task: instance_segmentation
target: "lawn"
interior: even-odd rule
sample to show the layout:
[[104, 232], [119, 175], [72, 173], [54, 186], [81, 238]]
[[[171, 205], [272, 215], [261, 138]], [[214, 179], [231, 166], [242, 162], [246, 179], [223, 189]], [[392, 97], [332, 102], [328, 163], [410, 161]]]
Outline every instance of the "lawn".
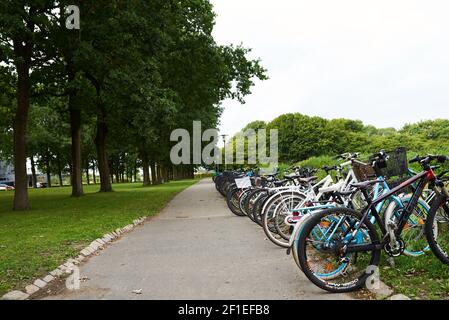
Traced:
[[186, 180], [172, 182], [158, 186], [144, 187], [140, 184], [115, 184], [113, 193], [98, 193], [99, 186], [84, 186], [86, 195], [80, 198], [70, 198], [71, 189], [67, 187], [46, 189], [29, 190], [31, 210], [24, 212], [15, 212], [11, 211], [13, 192], [0, 191], [0, 296], [13, 289], [21, 289], [33, 279], [41, 276], [54, 269], [68, 258], [77, 256], [79, 251], [93, 240], [108, 232], [131, 223], [136, 217], [156, 215], [174, 195], [198, 180]]
[[405, 256], [402, 256], [395, 259], [394, 267], [390, 266], [385, 260], [381, 267], [380, 272], [381, 280], [392, 287], [397, 293], [401, 293], [406, 295], [413, 299], [449, 299], [449, 266], [442, 263], [430, 252], [425, 255], [413, 258]]

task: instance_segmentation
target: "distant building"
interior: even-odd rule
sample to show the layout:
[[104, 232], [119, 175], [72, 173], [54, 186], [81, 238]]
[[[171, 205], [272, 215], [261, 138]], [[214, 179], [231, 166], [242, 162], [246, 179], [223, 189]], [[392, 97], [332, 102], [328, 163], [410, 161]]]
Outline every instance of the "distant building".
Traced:
[[[15, 174], [14, 167], [12, 164], [5, 161], [0, 160], [0, 183], [2, 183], [14, 186], [15, 184]], [[37, 172], [36, 174], [37, 182], [40, 183], [46, 183], [47, 181], [46, 175], [40, 174], [42, 173]], [[31, 169], [28, 164], [27, 167], [28, 183], [31, 188], [32, 185], [32, 176]]]
[[14, 167], [10, 164], [4, 161], [0, 161], [0, 183], [4, 183], [13, 182], [15, 181], [14, 172]]

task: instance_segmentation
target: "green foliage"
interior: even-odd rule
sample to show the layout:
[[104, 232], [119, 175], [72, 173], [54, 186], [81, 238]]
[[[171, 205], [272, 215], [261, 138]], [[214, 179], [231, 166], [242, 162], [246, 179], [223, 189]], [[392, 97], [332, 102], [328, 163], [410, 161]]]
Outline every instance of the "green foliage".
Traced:
[[68, 156], [70, 148], [69, 127], [62, 115], [58, 111], [58, 104], [63, 105], [65, 102], [57, 98], [52, 98], [44, 104], [32, 106], [30, 112], [30, 120], [27, 138], [27, 148], [29, 155], [38, 157], [38, 161], [41, 172], [60, 173], [55, 164], [59, 162], [61, 166], [61, 170], [68, 165]]
[[256, 131], [260, 129], [266, 129], [267, 123], [263, 121], [256, 120], [256, 121], [251, 122], [244, 127], [241, 131], [245, 132], [244, 131], [252, 129]]
[[315, 156], [305, 160], [301, 161], [297, 163], [298, 165], [302, 167], [321, 168], [324, 166], [330, 166], [334, 165], [337, 161], [333, 157], [329, 156]]
[[[347, 152], [358, 152], [368, 155], [382, 149], [392, 150], [400, 146], [406, 147], [410, 154], [449, 154], [449, 120], [432, 120], [420, 122], [416, 124], [408, 124], [398, 131], [393, 128], [376, 128], [370, 125], [366, 126], [359, 120], [337, 119], [329, 120], [318, 117], [311, 117], [297, 113], [288, 113], [280, 116], [266, 124], [266, 129], [279, 129], [279, 161], [287, 163], [301, 162], [307, 159], [306, 164], [322, 166], [321, 160], [325, 161], [328, 157]], [[257, 127], [259, 121], [248, 124], [245, 128], [250, 126]]]
[[15, 77], [11, 73], [11, 69], [0, 65], [0, 159], [5, 158], [10, 158], [12, 155], [12, 127], [14, 118], [15, 102], [15, 93], [14, 89]]
[[[96, 159], [95, 135], [98, 124], [104, 124], [109, 165], [113, 173], [120, 173], [138, 165], [143, 166], [143, 158], [159, 163], [168, 163], [170, 147], [170, 132], [177, 127], [191, 130], [193, 120], [201, 120], [204, 128], [215, 128], [222, 112], [221, 101], [230, 98], [244, 103], [245, 97], [250, 94], [255, 79], [268, 79], [259, 59], [248, 59], [250, 49], [237, 45], [218, 45], [212, 35], [216, 17], [209, 0], [128, 1], [124, 0], [72, 1], [67, 0], [59, 1], [38, 0], [21, 2], [3, 1], [0, 5], [0, 115], [0, 157], [12, 158], [12, 134], [17, 86], [16, 79], [17, 66], [24, 62], [14, 49], [13, 42], [28, 44], [21, 54], [30, 56], [31, 88], [27, 156], [38, 158], [41, 169], [53, 171], [54, 163], [58, 163], [57, 171], [71, 171], [69, 111], [81, 110], [82, 133], [81, 144], [83, 167]], [[82, 18], [81, 31], [65, 29], [65, 18], [60, 9], [71, 4], [79, 5]]]
[[[296, 164], [300, 166], [300, 167], [315, 168], [320, 169], [324, 166], [331, 166], [335, 165], [338, 161], [333, 158], [334, 157], [323, 155], [325, 156], [315, 156], [310, 158], [306, 160], [301, 161]], [[326, 176], [326, 172], [322, 170], [319, 170], [316, 175], [320, 178], [324, 178]]]

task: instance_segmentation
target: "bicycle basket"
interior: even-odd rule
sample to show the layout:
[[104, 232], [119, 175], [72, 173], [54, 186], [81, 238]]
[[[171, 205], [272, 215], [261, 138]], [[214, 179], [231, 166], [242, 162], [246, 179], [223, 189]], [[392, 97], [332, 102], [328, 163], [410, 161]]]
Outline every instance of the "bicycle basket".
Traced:
[[408, 175], [408, 168], [407, 153], [405, 148], [401, 147], [393, 151], [387, 152], [387, 156], [385, 164], [382, 168], [379, 168], [380, 173], [388, 180], [397, 180], [397, 181], [401, 180]]
[[371, 165], [363, 163], [359, 161], [353, 161], [352, 164], [352, 168], [355, 176], [359, 182], [361, 182], [374, 179], [376, 178], [376, 174], [374, 169]]

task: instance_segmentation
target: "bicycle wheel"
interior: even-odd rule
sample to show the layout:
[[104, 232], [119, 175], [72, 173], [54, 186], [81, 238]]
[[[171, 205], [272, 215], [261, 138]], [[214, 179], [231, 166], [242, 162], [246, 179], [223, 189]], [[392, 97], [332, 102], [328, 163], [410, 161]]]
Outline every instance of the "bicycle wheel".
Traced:
[[263, 194], [264, 190], [260, 189], [252, 189], [251, 191], [245, 199], [244, 204], [243, 202], [244, 211], [252, 221], [256, 222], [255, 219], [253, 212], [254, 205], [256, 200]]
[[442, 195], [435, 197], [430, 208], [425, 225], [425, 234], [431, 250], [439, 260], [446, 264], [449, 264], [449, 208], [448, 199]]
[[255, 201], [254, 199], [254, 204], [252, 209], [252, 216], [253, 216], [256, 223], [263, 227], [263, 220], [262, 222], [263, 217], [262, 213], [265, 203], [268, 199], [269, 197], [269, 193], [265, 190]]
[[[363, 287], [378, 264], [380, 257], [380, 249], [374, 249], [370, 251], [353, 253], [344, 253], [343, 249], [346, 244], [379, 244], [379, 239], [373, 225], [368, 221], [361, 224], [359, 212], [346, 208], [333, 208], [314, 213], [309, 220], [305, 222], [298, 240], [298, 257], [301, 268], [308, 279], [317, 286], [327, 291], [336, 293], [354, 291]], [[358, 226], [360, 226], [354, 237], [352, 235]]]
[[[404, 255], [414, 257], [422, 255], [430, 249], [425, 234], [425, 223], [430, 208], [426, 202], [420, 199], [418, 203], [414, 209], [403, 229], [401, 235], [401, 239], [404, 241], [405, 245]], [[385, 212], [385, 225], [392, 223], [396, 225], [399, 218], [403, 210], [411, 200], [411, 196], [408, 195], [401, 198], [402, 205], [394, 201], [391, 202]]]
[[252, 221], [253, 219], [253, 217], [248, 215], [248, 213], [245, 209], [246, 202], [248, 198], [248, 197], [253, 190], [254, 189], [245, 189], [241, 194], [239, 198], [239, 203], [240, 211], [250, 218]]
[[[292, 234], [293, 240], [292, 248], [291, 252], [294, 260], [298, 267], [302, 270], [299, 260], [298, 255], [298, 242], [300, 234], [302, 231], [302, 226], [312, 217], [313, 213], [309, 213], [302, 217], [301, 219], [295, 226], [294, 234]], [[349, 262], [344, 262], [337, 268], [332, 269], [327, 272], [321, 272], [319, 275], [321, 279], [326, 280], [330, 280], [340, 276], [342, 274], [343, 274], [350, 265]], [[316, 233], [313, 234], [316, 236]]]
[[286, 240], [289, 240], [292, 232], [293, 225], [301, 218], [297, 212], [298, 216], [294, 216], [294, 209], [298, 208], [304, 201], [305, 196], [294, 195], [290, 197], [282, 199], [277, 205], [275, 212], [275, 217], [274, 221], [276, 230], [279, 235]]
[[215, 187], [217, 191], [221, 194], [221, 185], [223, 181], [224, 178], [222, 176], [218, 176], [215, 180]]
[[239, 202], [239, 198], [243, 190], [236, 188], [233, 189], [229, 190], [227, 196], [227, 204], [229, 208], [235, 215], [240, 216], [245, 216], [245, 215], [240, 209]]
[[228, 193], [232, 190], [236, 188], [236, 184], [233, 182], [226, 181], [223, 185], [222, 189], [225, 197], [227, 197]]
[[291, 238], [292, 236], [291, 242], [292, 240], [292, 246], [291, 250], [293, 258], [298, 267], [301, 268], [300, 265], [298, 255], [298, 242], [300, 234], [301, 231], [302, 233], [302, 228], [305, 223], [306, 222], [311, 218], [311, 214], [307, 214], [302, 217], [302, 218], [295, 226]]
[[[282, 247], [287, 248], [289, 247], [289, 238], [284, 236], [280, 235], [278, 229], [281, 224], [283, 228], [288, 226], [279, 221], [286, 218], [280, 214], [276, 214], [276, 210], [278, 206], [283, 199], [287, 197], [292, 197], [292, 195], [296, 195], [300, 197], [305, 197], [304, 195], [296, 192], [287, 191], [278, 193], [269, 198], [263, 208], [262, 215], [263, 229], [268, 239], [269, 239], [275, 244]], [[283, 232], [287, 233], [292, 231], [289, 225], [288, 227], [289, 231], [283, 229]]]
[[229, 183], [224, 177], [218, 181], [216, 187], [217, 185], [217, 189], [222, 196], [225, 197], [226, 197], [226, 192], [225, 190]]
[[285, 239], [278, 234], [275, 226], [274, 217], [275, 219], [274, 209], [270, 205], [264, 212], [262, 215], [262, 223], [263, 229], [268, 239], [274, 243], [275, 244], [281, 247], [288, 248], [289, 244]]

